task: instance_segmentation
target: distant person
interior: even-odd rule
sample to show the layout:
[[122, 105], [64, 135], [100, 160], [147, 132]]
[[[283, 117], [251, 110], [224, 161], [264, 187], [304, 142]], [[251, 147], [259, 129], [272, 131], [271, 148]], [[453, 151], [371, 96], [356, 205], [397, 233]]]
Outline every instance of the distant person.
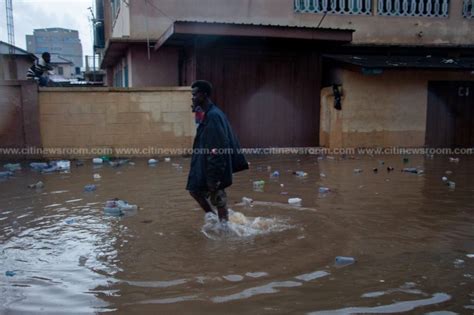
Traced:
[[27, 73], [27, 78], [31, 80], [35, 80], [39, 82], [39, 86], [48, 86], [49, 81], [49, 72], [53, 69], [50, 63], [51, 57], [48, 52], [44, 52], [39, 60], [36, 61], [29, 69]]
[[227, 197], [224, 189], [232, 185], [232, 174], [243, 170], [248, 169], [248, 164], [244, 156], [240, 151], [240, 145], [225, 115], [210, 99], [212, 92], [212, 86], [208, 81], [198, 80], [192, 84], [192, 111], [196, 113], [195, 115], [198, 125], [197, 132], [194, 140], [190, 171], [186, 188], [206, 213], [213, 213], [210, 202], [216, 207], [218, 216], [221, 222], [227, 222], [228, 218]]

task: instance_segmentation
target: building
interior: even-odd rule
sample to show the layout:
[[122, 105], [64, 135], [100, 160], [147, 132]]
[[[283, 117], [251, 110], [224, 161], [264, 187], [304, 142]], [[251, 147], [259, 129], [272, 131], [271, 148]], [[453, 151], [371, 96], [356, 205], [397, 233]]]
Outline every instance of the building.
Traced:
[[0, 41], [0, 80], [25, 80], [28, 69], [32, 66], [36, 59], [35, 55], [32, 54], [20, 48], [16, 47], [4, 42]]
[[207, 79], [216, 86], [214, 100], [223, 107], [245, 147], [296, 146], [360, 147], [371, 146], [474, 146], [474, 113], [469, 109], [474, 100], [474, 31], [474, 0], [422, 0], [238, 0], [232, 1], [210, 0], [196, 1], [192, 0], [104, 1], [97, 0], [97, 9], [103, 11], [104, 48], [98, 48], [109, 85], [131, 87], [156, 86], [186, 86], [196, 79]]
[[[76, 73], [76, 68], [71, 60], [69, 60], [57, 54], [51, 54], [51, 58], [50, 63], [53, 69], [54, 70], [52, 70], [54, 74], [61, 77], [65, 79], [74, 79], [78, 73]], [[36, 54], [37, 58], [41, 58], [41, 54]]]
[[36, 29], [33, 31], [33, 35], [26, 35], [27, 50], [32, 53], [37, 54], [41, 54], [46, 51], [52, 54], [58, 55], [73, 62], [74, 66], [79, 68], [83, 67], [83, 56], [82, 45], [80, 40], [78, 31], [61, 28], [46, 28], [44, 29]]

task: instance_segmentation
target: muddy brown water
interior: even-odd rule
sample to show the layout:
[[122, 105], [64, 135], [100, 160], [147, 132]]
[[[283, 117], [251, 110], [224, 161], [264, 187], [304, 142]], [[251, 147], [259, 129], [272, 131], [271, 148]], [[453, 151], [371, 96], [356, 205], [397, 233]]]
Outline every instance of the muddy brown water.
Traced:
[[[461, 157], [460, 163], [450, 163], [445, 155], [426, 160], [423, 156], [411, 156], [408, 164], [403, 164], [401, 156], [361, 157], [355, 160], [319, 160], [313, 156], [285, 156], [257, 157], [250, 157], [251, 170], [236, 175], [233, 186], [228, 191], [230, 208], [249, 219], [259, 217], [267, 219], [283, 228], [252, 236], [220, 235], [210, 238], [203, 233], [204, 215], [184, 190], [190, 159], [175, 158], [169, 163], [161, 162], [155, 167], [148, 167], [145, 160], [135, 160], [136, 166], [94, 168], [89, 161], [82, 167], [72, 167], [70, 174], [39, 174], [25, 167], [12, 178], [0, 182], [0, 314], [87, 314], [105, 312], [121, 314], [350, 314], [355, 313], [470, 314], [474, 313], [474, 216], [474, 157]], [[121, 217], [106, 216], [103, 211], [104, 202], [115, 196], [141, 207], [136, 213]], [[357, 263], [344, 267], [334, 266], [334, 258], [341, 255], [354, 257]], [[426, 172], [422, 175], [401, 173], [400, 168], [409, 166], [420, 167]], [[456, 189], [451, 189], [440, 180], [447, 170], [454, 172], [447, 177], [456, 182]], [[252, 182], [261, 179], [267, 181], [263, 191], [253, 191]], [[302, 207], [288, 206], [287, 201], [291, 197], [303, 198]], [[255, 199], [253, 208], [238, 204], [244, 196]], [[44, 189], [32, 190], [25, 187], [39, 180], [45, 183]], [[268, 166], [281, 172], [280, 178], [270, 179]], [[98, 191], [83, 193], [84, 185], [95, 183]], [[291, 173], [297, 170], [308, 172], [308, 178], [298, 178]], [[317, 193], [320, 186], [332, 189], [327, 195]], [[94, 173], [101, 174], [101, 180], [93, 181]], [[385, 170], [388, 165], [396, 168], [390, 174]], [[365, 170], [359, 174], [352, 172], [356, 167]], [[14, 271], [14, 276], [7, 276], [6, 271]], [[378, 173], [371, 172], [374, 167], [380, 168]], [[181, 170], [172, 163], [183, 165]]]

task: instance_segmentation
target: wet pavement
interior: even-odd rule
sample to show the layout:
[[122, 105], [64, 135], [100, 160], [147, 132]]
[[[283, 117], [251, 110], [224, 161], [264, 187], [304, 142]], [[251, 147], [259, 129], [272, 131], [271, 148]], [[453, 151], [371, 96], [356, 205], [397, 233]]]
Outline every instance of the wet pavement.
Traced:
[[[95, 169], [89, 160], [81, 167], [72, 166], [70, 174], [40, 174], [27, 168], [26, 163], [14, 177], [0, 181], [0, 313], [17, 314], [88, 314], [102, 312], [148, 314], [192, 313], [197, 314], [348, 314], [357, 313], [470, 314], [474, 313], [474, 158], [461, 155], [459, 163], [450, 163], [447, 156], [437, 156], [432, 159], [411, 155], [406, 165], [400, 156], [361, 157], [353, 160], [326, 159], [319, 160], [314, 156], [287, 156], [257, 157], [250, 157], [251, 170], [237, 174], [228, 192], [230, 208], [235, 212], [227, 230], [209, 220], [205, 222], [203, 214], [184, 189], [190, 159], [174, 158], [168, 163], [160, 161], [156, 167], [149, 167], [146, 160], [133, 160], [137, 164], [113, 168], [106, 165]], [[104, 214], [103, 207], [106, 200], [116, 197], [139, 206], [139, 210], [118, 218]], [[355, 264], [342, 267], [334, 265], [336, 255], [356, 258]], [[401, 173], [402, 167], [420, 167], [425, 174]], [[263, 191], [253, 191], [253, 181], [265, 180]], [[302, 198], [301, 206], [288, 206], [288, 198]], [[443, 175], [456, 183], [455, 189], [448, 187], [442, 180]], [[26, 187], [40, 180], [45, 184], [41, 190]], [[86, 184], [97, 184], [97, 191], [83, 192]], [[292, 171], [306, 171], [309, 176], [298, 178]], [[244, 196], [255, 200], [251, 206], [241, 202]], [[270, 179], [270, 173], [279, 170], [280, 177]], [[330, 192], [319, 193], [319, 187], [328, 187]], [[386, 166], [393, 166], [395, 171], [387, 173]], [[101, 174], [101, 180], [94, 180], [93, 174]]]

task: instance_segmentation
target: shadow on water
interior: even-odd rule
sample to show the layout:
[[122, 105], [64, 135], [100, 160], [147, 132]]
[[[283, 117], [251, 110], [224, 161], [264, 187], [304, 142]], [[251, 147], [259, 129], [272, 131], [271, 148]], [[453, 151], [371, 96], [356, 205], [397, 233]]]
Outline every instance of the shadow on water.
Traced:
[[[256, 313], [326, 313], [331, 314], [412, 312], [420, 314], [439, 311], [463, 314], [472, 310], [474, 303], [474, 258], [472, 202], [473, 191], [474, 159], [462, 156], [459, 163], [450, 163], [447, 157], [438, 156], [433, 159], [413, 155], [406, 164], [397, 156], [370, 158], [320, 160], [313, 156], [276, 156], [272, 157], [251, 157], [251, 170], [236, 175], [233, 186], [228, 190], [229, 206], [233, 210], [228, 225], [223, 227], [214, 217], [206, 217], [184, 190], [189, 159], [172, 159], [172, 163], [160, 163], [155, 167], [148, 167], [145, 160], [137, 160], [134, 166], [92, 168], [91, 164], [72, 169], [69, 174], [39, 174], [24, 168], [12, 178], [0, 182], [0, 310], [13, 313], [84, 314], [101, 312], [153, 314], [158, 313]], [[116, 197], [138, 205], [139, 211], [120, 217], [106, 216], [103, 211], [104, 201]], [[339, 255], [355, 257], [356, 264], [343, 267], [334, 266], [334, 258]], [[399, 172], [404, 167], [418, 167], [426, 171], [421, 175]], [[443, 175], [456, 182], [456, 189], [450, 189], [441, 179]], [[302, 198], [301, 206], [289, 206], [288, 198]], [[265, 180], [262, 190], [253, 191], [253, 181]], [[83, 189], [86, 184], [97, 184], [97, 191], [85, 193]], [[25, 188], [40, 180], [46, 185], [41, 189]], [[293, 171], [306, 171], [309, 176], [298, 178]], [[242, 202], [242, 197], [254, 199], [252, 204]], [[270, 179], [270, 174], [277, 169], [280, 175]], [[327, 187], [330, 191], [319, 193], [319, 187]], [[393, 166], [395, 171], [387, 173], [386, 166]], [[94, 180], [93, 174], [100, 174], [100, 180]], [[355, 174], [356, 167], [364, 171]]]

